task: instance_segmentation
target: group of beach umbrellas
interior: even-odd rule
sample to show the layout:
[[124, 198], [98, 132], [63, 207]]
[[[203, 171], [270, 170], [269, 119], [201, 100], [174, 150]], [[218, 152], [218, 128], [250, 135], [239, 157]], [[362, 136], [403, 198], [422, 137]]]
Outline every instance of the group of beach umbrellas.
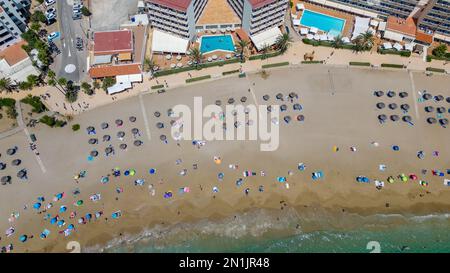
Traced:
[[[434, 107], [430, 105], [426, 105], [424, 109], [426, 113], [431, 113], [436, 112], [436, 118], [434, 117], [429, 117], [425, 120], [429, 124], [438, 124], [441, 126], [445, 128], [448, 124], [448, 119], [443, 116], [444, 114], [449, 113], [450, 113], [450, 108], [446, 109], [445, 107], [441, 106]], [[441, 102], [445, 100], [448, 103], [450, 103], [450, 97], [444, 98], [444, 96], [440, 95], [435, 95], [435, 96], [425, 91], [421, 97], [422, 101], [427, 101], [432, 99], [436, 102]]]

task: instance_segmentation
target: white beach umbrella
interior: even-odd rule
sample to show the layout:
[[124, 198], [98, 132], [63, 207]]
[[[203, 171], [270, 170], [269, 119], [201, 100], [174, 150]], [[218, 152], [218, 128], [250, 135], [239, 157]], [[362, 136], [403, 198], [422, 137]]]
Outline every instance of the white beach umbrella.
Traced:
[[405, 50], [412, 51], [413, 51], [414, 47], [414, 44], [412, 43], [408, 43], [410, 44], [405, 44]]
[[166, 57], [167, 60], [169, 60], [173, 57], [169, 54], [167, 54]]
[[349, 38], [347, 37], [343, 37], [342, 40], [345, 44], [346, 42], [346, 44], [351, 42]]
[[393, 47], [397, 50], [399, 50], [399, 51], [403, 49], [403, 46], [401, 44], [397, 43], [395, 43]]
[[386, 42], [384, 43], [383, 44], [383, 48], [386, 49], [392, 49], [392, 44], [390, 42]]
[[311, 27], [310, 30], [311, 33], [316, 34], [318, 31], [319, 30], [315, 27]]
[[306, 38], [310, 40], [314, 39], [314, 35], [310, 34], [308, 34], [307, 33]]
[[322, 41], [326, 41], [328, 38], [329, 37], [325, 34], [321, 34], [320, 36], [320, 40]]
[[300, 34], [303, 35], [307, 35], [309, 31], [307, 28], [301, 28], [300, 30]]
[[169, 66], [172, 68], [175, 68], [176, 66], [177, 65], [173, 63]]

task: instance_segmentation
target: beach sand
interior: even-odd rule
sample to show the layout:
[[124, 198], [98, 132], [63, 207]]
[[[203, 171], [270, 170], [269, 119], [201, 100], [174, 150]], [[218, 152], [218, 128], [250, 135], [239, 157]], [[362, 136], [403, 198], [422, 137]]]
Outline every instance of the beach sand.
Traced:
[[[167, 228], [182, 223], [193, 223], [203, 220], [218, 220], [259, 209], [273, 211], [290, 208], [301, 214], [318, 208], [334, 214], [351, 213], [370, 215], [381, 213], [417, 214], [444, 213], [450, 210], [450, 188], [443, 185], [443, 177], [431, 176], [432, 168], [444, 171], [450, 167], [449, 129], [427, 124], [425, 120], [429, 115], [422, 109], [427, 105], [439, 105], [433, 101], [417, 103], [417, 92], [425, 89], [431, 94], [449, 96], [450, 76], [436, 76], [428, 77], [423, 74], [381, 70], [311, 67], [271, 69], [266, 80], [258, 73], [239, 79], [235, 76], [175, 89], [163, 93], [138, 96], [94, 109], [79, 115], [65, 128], [53, 129], [40, 125], [29, 130], [38, 137], [37, 145], [44, 169], [38, 163], [33, 153], [28, 148], [27, 140], [24, 133], [0, 140], [2, 150], [18, 144], [29, 173], [28, 182], [19, 181], [13, 174], [14, 184], [0, 187], [0, 231], [14, 225], [17, 233], [9, 238], [2, 236], [1, 247], [12, 241], [17, 252], [65, 252], [68, 241], [79, 241], [83, 249], [97, 245], [102, 245], [125, 234], [135, 234], [156, 226]], [[287, 124], [280, 120], [280, 146], [275, 152], [261, 152], [258, 141], [213, 141], [198, 149], [188, 141], [181, 141], [179, 146], [169, 137], [167, 145], [159, 140], [161, 133], [170, 136], [169, 120], [166, 111], [177, 104], [193, 105], [193, 96], [202, 96], [204, 105], [213, 103], [220, 98], [224, 105], [231, 96], [238, 102], [243, 95], [248, 98], [246, 104], [255, 104], [250, 87], [259, 104], [265, 104], [261, 96], [268, 94], [272, 97], [267, 103], [276, 104], [275, 95], [280, 92], [286, 95], [293, 91], [298, 93], [305, 121], [300, 123], [294, 120]], [[48, 223], [32, 207], [38, 196], [46, 196], [45, 204], [58, 192], [64, 192], [68, 195], [46, 212], [56, 216], [61, 205], [68, 205], [68, 212], [59, 215], [76, 226], [76, 231], [67, 238], [57, 232], [62, 229]], [[380, 124], [376, 117], [381, 113], [402, 115], [401, 110], [377, 110], [375, 104], [381, 102], [409, 103], [413, 126], [402, 121]], [[419, 178], [430, 182], [427, 188], [414, 181], [389, 183], [381, 190], [376, 190], [373, 179], [385, 181], [390, 174], [395, 177], [401, 173], [415, 173]], [[137, 172], [134, 177], [110, 177], [110, 183], [100, 184], [100, 178], [110, 173], [115, 166], [123, 170], [134, 168]], [[377, 90], [407, 91], [410, 95], [406, 98], [376, 98], [372, 92]], [[84, 225], [77, 225], [76, 220], [87, 212], [104, 211], [102, 218]], [[106, 158], [103, 151], [109, 143], [102, 142], [103, 133], [111, 135], [111, 143], [115, 148], [115, 155]], [[89, 125], [96, 128], [99, 145], [89, 145], [86, 129]], [[125, 141], [128, 145], [126, 152], [118, 149], [117, 131], [126, 131]], [[235, 182], [246, 169], [256, 172], [257, 176], [244, 178], [244, 185], [236, 187]], [[130, 129], [139, 128], [143, 145], [134, 147]], [[93, 147], [99, 151], [99, 155], [92, 163], [86, 159]], [[324, 178], [316, 181], [311, 180], [311, 172], [323, 170]], [[354, 178], [361, 174], [372, 179], [371, 183], [357, 183]], [[11, 225], [7, 219], [13, 211], [20, 212], [20, 218]], [[75, 183], [73, 176], [82, 170], [87, 170], [87, 176]], [[25, 243], [20, 243], [17, 237], [22, 234], [35, 235]], [[101, 193], [102, 199], [94, 204], [88, 197], [94, 193]], [[38, 237], [45, 227], [51, 231], [49, 238], [42, 240]], [[134, 186], [133, 180], [145, 177], [146, 183], [142, 187]], [[276, 181], [276, 176], [286, 176], [290, 187]], [[118, 219], [111, 219], [111, 213], [120, 209], [124, 215]], [[292, 103], [286, 102], [290, 110], [286, 112], [294, 118], [299, 113], [292, 110]], [[143, 111], [147, 116], [151, 139], [148, 138]], [[425, 158], [421, 160], [415, 156], [420, 149], [426, 152]], [[177, 189], [190, 186], [190, 192], [180, 195]], [[148, 184], [153, 184], [156, 191], [155, 197], [150, 195]], [[163, 192], [173, 191], [173, 198], [163, 199]], [[82, 198], [85, 204], [76, 208], [71, 204]], [[71, 125], [77, 123], [81, 125], [79, 132], [72, 132]], [[75, 197], [70, 194], [74, 188], [80, 188], [81, 194]], [[297, 171], [298, 164], [304, 162], [307, 167], [305, 171]], [[119, 128], [113, 122], [119, 117], [125, 124]], [[68, 215], [73, 210], [77, 210], [77, 218], [70, 220]], [[103, 131], [99, 125], [105, 121], [111, 126]], [[221, 183], [216, 177], [221, 171], [226, 175]], [[214, 155], [222, 158], [220, 166], [214, 163]], [[128, 121], [128, 116], [137, 116], [137, 121], [133, 124]], [[228, 164], [239, 164], [237, 171], [229, 169]], [[160, 120], [166, 127], [158, 130], [155, 125]], [[392, 151], [391, 145], [400, 145], [400, 152]], [[115, 193], [115, 187], [123, 187], [124, 193]], [[379, 171], [379, 163], [388, 167], [384, 172]], [[156, 168], [156, 174], [148, 175], [149, 168]], [[188, 170], [186, 176], [178, 175], [183, 168]], [[155, 111], [161, 112], [160, 119], [153, 116]], [[211, 192], [214, 185], [220, 189], [218, 193]], [[264, 186], [264, 193], [257, 192], [260, 185]], [[356, 146], [357, 152], [350, 152], [350, 146]], [[428, 169], [426, 176], [420, 173], [421, 169]], [[251, 189], [248, 197], [244, 193], [245, 188]], [[439, 156], [431, 156], [434, 150], [439, 151]], [[333, 152], [333, 146], [340, 147], [338, 152]], [[192, 164], [198, 164], [198, 170], [192, 169]], [[261, 170], [265, 170], [266, 176], [259, 176]], [[183, 159], [179, 165], [174, 164], [177, 159]], [[447, 108], [445, 99], [441, 104]], [[280, 119], [287, 114], [281, 112]]]

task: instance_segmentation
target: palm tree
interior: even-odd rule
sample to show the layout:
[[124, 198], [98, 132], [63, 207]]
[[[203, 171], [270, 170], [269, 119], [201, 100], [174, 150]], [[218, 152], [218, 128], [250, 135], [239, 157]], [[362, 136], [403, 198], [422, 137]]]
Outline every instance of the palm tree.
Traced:
[[189, 51], [190, 55], [189, 56], [190, 60], [194, 63], [196, 67], [201, 64], [202, 58], [203, 60], [203, 55], [199, 49], [194, 47]]
[[27, 82], [31, 85], [29, 86], [34, 87], [38, 85], [40, 81], [39, 77], [35, 75], [32, 74], [27, 76]]
[[153, 60], [154, 59], [145, 58], [144, 61], [144, 70], [147, 72], [151, 72], [149, 71], [153, 72], [154, 66], [155, 68], [156, 64]]
[[93, 95], [93, 91], [92, 87], [89, 83], [85, 82], [84, 81], [81, 85], [82, 90], [83, 88], [84, 93], [86, 93], [88, 95]]
[[49, 70], [47, 74], [47, 77], [50, 79], [55, 79], [56, 78], [56, 74], [53, 70]]
[[286, 52], [292, 41], [292, 39], [288, 33], [283, 33], [276, 38], [276, 42], [275, 43], [277, 49], [282, 53]]
[[1, 78], [0, 81], [0, 91], [12, 92], [14, 88], [14, 87], [10, 79], [11, 78]]
[[68, 82], [66, 78], [59, 78], [57, 81], [58, 85], [61, 87], [63, 92], [66, 90]]
[[358, 36], [356, 39], [356, 44], [359, 44], [362, 49], [364, 50], [368, 50], [372, 48], [374, 44], [374, 35], [370, 31], [366, 31]]
[[249, 43], [247, 40], [240, 40], [237, 45], [238, 50], [239, 50], [241, 61], [244, 61], [245, 59], [244, 52], [247, 47], [248, 47]]
[[332, 47], [338, 49], [343, 47], [344, 43], [342, 35], [337, 35], [339, 36], [334, 37], [333, 41], [331, 43]]

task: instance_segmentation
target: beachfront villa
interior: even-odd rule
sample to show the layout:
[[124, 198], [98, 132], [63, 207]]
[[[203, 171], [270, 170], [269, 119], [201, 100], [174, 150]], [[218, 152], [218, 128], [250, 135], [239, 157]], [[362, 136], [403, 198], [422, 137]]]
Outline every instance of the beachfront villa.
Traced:
[[36, 76], [40, 75], [40, 71], [34, 66], [32, 60], [27, 53], [22, 47], [27, 42], [21, 40], [0, 51], [0, 78], [9, 78], [13, 83], [17, 84], [21, 82], [27, 81], [27, 77], [30, 75], [34, 75]]

